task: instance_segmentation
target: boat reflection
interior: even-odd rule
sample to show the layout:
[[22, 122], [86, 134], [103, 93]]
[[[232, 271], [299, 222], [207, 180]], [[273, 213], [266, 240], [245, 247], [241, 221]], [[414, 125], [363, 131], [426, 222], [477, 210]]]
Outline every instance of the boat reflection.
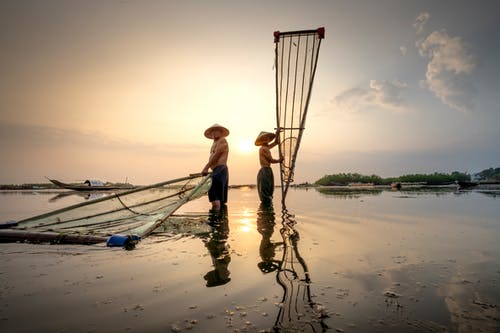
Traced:
[[306, 262], [300, 254], [298, 245], [300, 238], [298, 231], [294, 227], [296, 222], [294, 217], [283, 204], [282, 215], [282, 225], [280, 231], [283, 240], [283, 257], [278, 268], [276, 278], [277, 281], [283, 289], [283, 297], [280, 304], [279, 312], [276, 319], [274, 327], [275, 332], [324, 332], [329, 328], [323, 320], [328, 316], [324, 307], [314, 302], [311, 296], [311, 281], [309, 271]]
[[108, 196], [114, 193], [113, 191], [105, 191], [101, 192], [87, 191], [89, 192], [81, 191], [68, 191], [66, 192], [61, 192], [49, 199], [49, 202], [55, 202], [64, 198], [71, 196], [78, 196], [84, 199], [85, 200], [92, 200]]
[[229, 249], [227, 242], [229, 231], [227, 208], [225, 205], [218, 211], [210, 211], [209, 216], [209, 224], [211, 227], [211, 231], [208, 240], [204, 241], [211, 257], [214, 269], [208, 272], [204, 276], [207, 287], [214, 287], [226, 284], [231, 280], [228, 266], [231, 260]]

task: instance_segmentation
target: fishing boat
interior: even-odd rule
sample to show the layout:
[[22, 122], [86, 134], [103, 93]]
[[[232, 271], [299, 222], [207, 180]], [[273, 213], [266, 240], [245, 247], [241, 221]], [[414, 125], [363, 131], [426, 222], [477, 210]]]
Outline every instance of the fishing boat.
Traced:
[[124, 189], [130, 189], [135, 187], [129, 184], [120, 184], [116, 185], [110, 184], [106, 184], [101, 181], [97, 180], [87, 180], [80, 184], [71, 184], [65, 183], [54, 179], [46, 178], [51, 182], [57, 186], [61, 188], [78, 191], [104, 191]]
[[401, 190], [402, 186], [401, 182], [394, 182], [390, 184], [391, 188], [391, 189], [396, 190]]
[[10, 221], [0, 224], [0, 241], [25, 241], [38, 242], [91, 244], [104, 242], [109, 246], [128, 246], [148, 236], [171, 216], [176, 210], [189, 201], [200, 197], [206, 194], [210, 185], [210, 175], [194, 174], [189, 176], [166, 181], [151, 185], [139, 187], [130, 190], [113, 192], [106, 196], [67, 207], [18, 221]]
[[421, 188], [426, 186], [428, 184], [425, 182], [394, 182], [390, 185], [392, 190], [399, 190], [403, 189], [407, 190], [408, 189], [416, 189]]
[[469, 189], [475, 187], [479, 185], [479, 182], [465, 181], [459, 181], [457, 182], [460, 189]]

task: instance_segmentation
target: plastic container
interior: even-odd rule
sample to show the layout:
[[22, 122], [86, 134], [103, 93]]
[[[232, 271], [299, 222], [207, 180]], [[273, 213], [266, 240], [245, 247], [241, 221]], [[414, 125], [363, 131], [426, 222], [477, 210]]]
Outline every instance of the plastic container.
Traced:
[[137, 235], [113, 235], [108, 238], [106, 245], [109, 247], [126, 247], [133, 246], [142, 239]]

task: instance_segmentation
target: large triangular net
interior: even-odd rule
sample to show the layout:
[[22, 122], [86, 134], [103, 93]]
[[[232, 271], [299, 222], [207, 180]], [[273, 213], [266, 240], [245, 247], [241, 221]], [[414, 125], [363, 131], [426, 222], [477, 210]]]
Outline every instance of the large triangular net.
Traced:
[[324, 27], [313, 30], [282, 32], [277, 31], [274, 33], [275, 41], [276, 98], [276, 112], [277, 126], [280, 131], [279, 144], [280, 155], [285, 157], [280, 166], [282, 193], [282, 200], [284, 201], [290, 183], [294, 181], [294, 173], [296, 158], [305, 124], [318, 58], [321, 41], [324, 37]]
[[[25, 236], [40, 234], [49, 232], [76, 237], [84, 235], [88, 236], [105, 237], [115, 234], [137, 235], [144, 238], [148, 235], [185, 203], [205, 195], [210, 187], [210, 176], [194, 175], [167, 181], [122, 192], [114, 192], [104, 197], [74, 205], [19, 221], [16, 226], [4, 231], [2, 237], [9, 237], [9, 232], [25, 230]], [[13, 235], [23, 235], [18, 232]]]

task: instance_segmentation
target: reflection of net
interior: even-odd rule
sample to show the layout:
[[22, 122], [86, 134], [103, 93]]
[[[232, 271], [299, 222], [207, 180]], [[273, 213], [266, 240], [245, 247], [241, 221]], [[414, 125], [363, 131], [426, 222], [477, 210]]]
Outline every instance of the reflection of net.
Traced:
[[132, 233], [141, 235], [150, 232], [150, 228], [155, 225], [156, 221], [164, 219], [170, 215], [183, 204], [188, 201], [200, 197], [206, 193], [210, 184], [209, 176], [191, 176], [135, 189], [88, 201], [62, 209], [20, 221], [17, 228], [40, 232], [50, 231], [79, 234], [89, 234], [103, 236], [121, 233]]
[[281, 167], [282, 178], [288, 180], [288, 182], [293, 182], [293, 172], [292, 155], [295, 150], [297, 142], [297, 137], [290, 137], [280, 142], [280, 150], [284, 159], [283, 160]]
[[321, 40], [324, 36], [324, 28], [314, 30], [287, 32], [274, 32], [275, 43], [276, 93], [276, 104], [277, 126], [280, 130], [280, 143], [294, 137], [295, 142], [293, 145], [285, 146], [280, 145], [280, 154], [285, 157], [285, 162], [281, 164], [281, 180], [283, 200], [285, 196], [290, 182], [293, 182], [293, 173], [297, 154], [305, 124], [306, 116], [315, 73]]
[[298, 244], [300, 238], [298, 233], [294, 226], [296, 222], [291, 214], [284, 208], [282, 212], [283, 224], [280, 232], [283, 238], [284, 244], [284, 248], [282, 264], [277, 274], [277, 282], [282, 286], [284, 293], [274, 328], [277, 332], [324, 332], [329, 328], [323, 320], [326, 316], [325, 311], [322, 307], [312, 301], [310, 287], [311, 282], [307, 265], [299, 253]]

